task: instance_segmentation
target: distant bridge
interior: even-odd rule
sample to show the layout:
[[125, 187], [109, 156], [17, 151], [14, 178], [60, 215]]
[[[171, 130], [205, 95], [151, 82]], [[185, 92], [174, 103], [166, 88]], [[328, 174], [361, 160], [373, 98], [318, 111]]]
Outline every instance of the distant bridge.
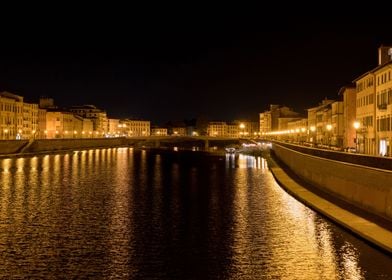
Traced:
[[202, 136], [146, 136], [144, 137], [128, 137], [124, 140], [128, 145], [137, 146], [153, 147], [157, 148], [162, 147], [172, 147], [176, 146], [183, 147], [197, 147], [207, 149], [211, 147], [215, 147], [222, 148], [229, 145], [240, 145], [243, 143], [249, 143], [254, 141], [250, 139], [238, 138], [218, 137]]

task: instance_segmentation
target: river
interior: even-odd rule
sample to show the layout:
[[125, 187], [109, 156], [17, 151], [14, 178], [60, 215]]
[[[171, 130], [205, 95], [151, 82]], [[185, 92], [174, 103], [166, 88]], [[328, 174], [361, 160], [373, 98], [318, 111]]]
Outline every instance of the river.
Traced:
[[286, 193], [275, 181], [264, 159], [259, 157], [229, 155], [221, 156], [198, 152], [152, 150], [148, 151], [129, 148], [115, 148], [0, 160], [0, 278], [7, 279], [257, 279], [392, 279], [392, 258], [352, 235], [305, 206]]

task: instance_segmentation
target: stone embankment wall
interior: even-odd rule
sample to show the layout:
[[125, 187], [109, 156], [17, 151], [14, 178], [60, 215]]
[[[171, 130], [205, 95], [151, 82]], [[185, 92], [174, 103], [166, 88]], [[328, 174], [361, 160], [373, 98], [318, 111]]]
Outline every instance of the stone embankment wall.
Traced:
[[41, 139], [30, 142], [27, 140], [18, 140], [0, 141], [0, 155], [21, 154], [26, 154], [57, 151], [66, 150], [76, 150], [94, 148], [108, 148], [113, 147], [128, 146], [134, 144], [123, 138], [103, 138], [99, 139], [55, 139], [45, 140]]
[[186, 137], [133, 137], [131, 138], [115, 138], [81, 139], [37, 139], [33, 141], [31, 140], [14, 140], [0, 141], [0, 156], [29, 154], [67, 150], [75, 150], [97, 148], [105, 148], [127, 146], [132, 146], [138, 148], [168, 148], [175, 147], [186, 148], [199, 147], [197, 148], [208, 150], [209, 147], [222, 147], [235, 144], [240, 146], [241, 141], [238, 139], [209, 139]]
[[296, 174], [304, 180], [309, 183], [363, 209], [388, 219], [392, 221], [392, 171], [374, 168], [350, 163], [333, 160], [314, 156], [296, 151], [278, 144], [274, 143], [272, 149], [277, 158]]
[[22, 152], [27, 153], [31, 153], [47, 151], [68, 150], [74, 150], [92, 148], [97, 148], [114, 147], [123, 146], [124, 142], [122, 138], [106, 138], [104, 139], [62, 139], [40, 140], [35, 140], [27, 149]]
[[5, 141], [0, 141], [0, 154], [11, 154], [16, 153], [25, 146], [28, 142], [28, 140], [3, 140]]

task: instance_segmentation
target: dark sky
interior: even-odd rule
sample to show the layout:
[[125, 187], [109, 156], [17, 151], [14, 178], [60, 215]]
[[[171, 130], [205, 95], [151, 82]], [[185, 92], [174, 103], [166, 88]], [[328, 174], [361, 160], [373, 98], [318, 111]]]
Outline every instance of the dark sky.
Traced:
[[48, 18], [37, 18], [20, 22], [14, 18], [3, 18], [2, 37], [0, 48], [0, 90], [6, 90], [24, 96], [26, 100], [37, 102], [40, 95], [54, 97], [56, 105], [94, 104], [108, 112], [109, 117], [135, 117], [147, 119], [159, 124], [172, 120], [190, 119], [202, 115], [212, 120], [231, 120], [241, 118], [258, 118], [258, 113], [267, 109], [269, 104], [284, 104], [300, 112], [304, 109], [313, 106], [326, 97], [337, 98], [338, 89], [377, 65], [377, 48], [382, 44], [392, 44], [391, 24], [385, 18], [359, 17], [356, 12], [328, 14], [288, 13], [271, 16], [268, 11], [237, 14], [200, 14], [188, 8], [186, 13], [175, 12], [150, 15], [134, 11], [130, 14], [124, 13], [96, 14], [90, 18], [83, 14], [53, 14]]

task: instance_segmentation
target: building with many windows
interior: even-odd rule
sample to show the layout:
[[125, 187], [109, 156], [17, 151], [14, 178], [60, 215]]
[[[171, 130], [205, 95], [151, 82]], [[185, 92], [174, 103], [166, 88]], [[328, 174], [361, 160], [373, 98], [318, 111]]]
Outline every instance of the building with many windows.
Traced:
[[[376, 111], [376, 138], [378, 149], [378, 154], [383, 155], [392, 156], [392, 124], [391, 126], [392, 118], [392, 80], [391, 76], [392, 68], [392, 61], [389, 61], [374, 70], [374, 78], [376, 82], [375, 90], [377, 103], [375, 113]], [[367, 135], [363, 134], [362, 137], [365, 141], [364, 137]]]
[[167, 128], [163, 128], [155, 127], [151, 129], [151, 135], [156, 136], [167, 136], [168, 131]]
[[120, 121], [120, 125], [122, 125], [122, 133], [123, 135], [128, 137], [143, 136], [150, 136], [150, 121], [138, 120], [132, 120], [126, 119]]
[[356, 89], [354, 85], [349, 85], [343, 87], [339, 90], [338, 95], [342, 97], [343, 101], [343, 148], [355, 148], [355, 138], [356, 132], [354, 127], [354, 123], [356, 120]]
[[270, 105], [270, 109], [264, 112], [259, 114], [260, 118], [260, 123], [259, 130], [260, 134], [264, 136], [264, 137], [281, 138], [278, 133], [284, 130], [288, 130], [288, 123], [294, 121], [299, 120], [303, 118], [300, 113], [295, 112], [288, 107], [279, 105]]
[[8, 92], [1, 92], [0, 95], [0, 139], [7, 140], [14, 140], [18, 138], [20, 139], [23, 132], [23, 127], [24, 123], [23, 118], [23, 97], [18, 95], [13, 94]]
[[356, 87], [356, 120], [358, 124], [356, 131], [357, 145], [359, 152], [372, 155], [385, 155], [392, 156], [391, 146], [392, 132], [391, 118], [392, 114], [392, 46], [381, 46], [378, 50], [378, 59], [379, 65], [373, 69], [365, 73], [354, 80]]
[[111, 136], [115, 136], [120, 135], [121, 130], [122, 128], [122, 124], [120, 127], [120, 119], [118, 119], [108, 118], [108, 134]]
[[109, 129], [108, 124], [108, 120], [107, 115], [105, 111], [97, 108], [96, 106], [92, 105], [82, 105], [80, 106], [72, 106], [69, 110], [75, 114], [80, 116], [84, 118], [92, 120], [93, 124], [93, 130], [99, 134], [100, 135], [105, 135], [107, 134]]
[[19, 130], [16, 138], [21, 139], [33, 139], [36, 133], [39, 129], [39, 111], [38, 104], [32, 103], [23, 103], [23, 126], [22, 130]]
[[356, 120], [359, 124], [359, 126], [356, 130], [355, 145], [359, 152], [376, 155], [377, 154], [376, 145], [376, 132], [375, 128], [376, 120], [376, 112], [375, 108], [376, 104], [375, 88], [376, 84], [374, 80], [374, 75], [371, 70], [356, 79], [354, 82], [356, 85]]
[[222, 121], [216, 121], [214, 122], [209, 122], [207, 129], [207, 135], [213, 137], [226, 137], [227, 129], [227, 123]]

